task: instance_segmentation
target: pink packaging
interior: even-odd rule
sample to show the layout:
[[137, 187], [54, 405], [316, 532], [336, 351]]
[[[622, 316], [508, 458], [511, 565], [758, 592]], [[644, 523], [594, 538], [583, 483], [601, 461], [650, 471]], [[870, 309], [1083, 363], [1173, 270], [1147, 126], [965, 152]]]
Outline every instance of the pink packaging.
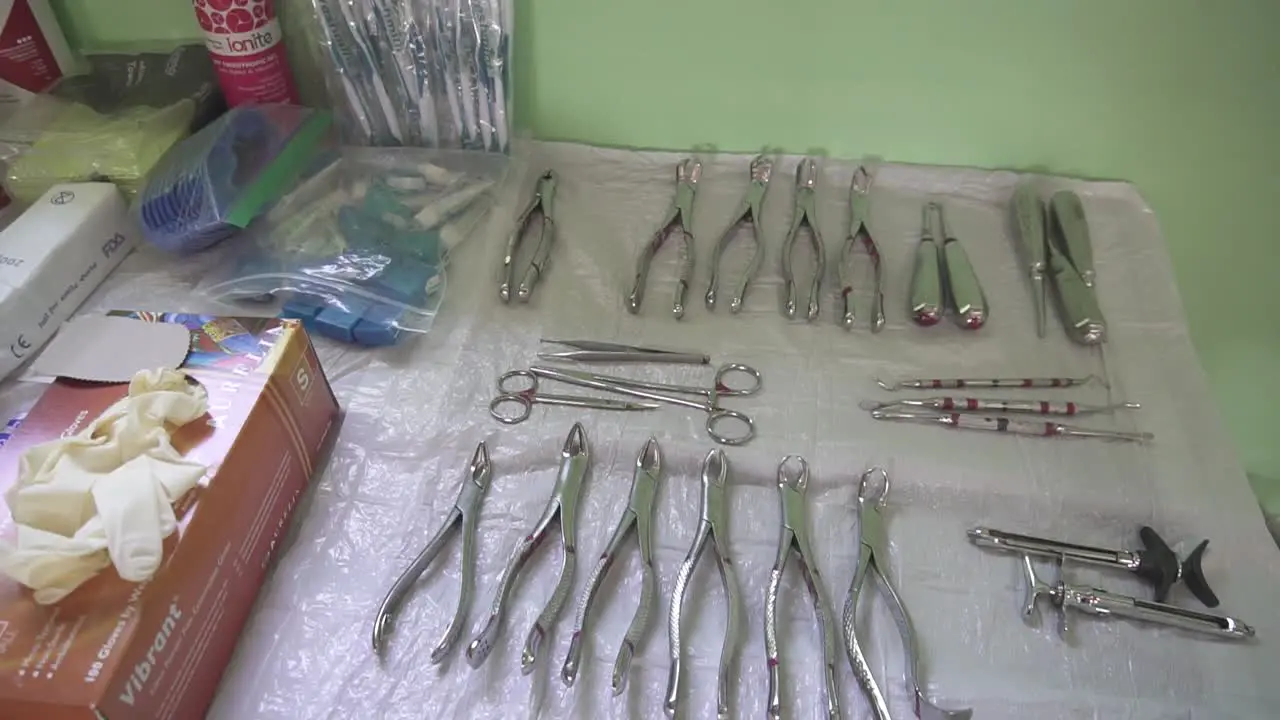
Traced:
[[193, 0], [193, 5], [228, 105], [232, 107], [248, 103], [297, 103], [298, 99], [282, 40], [282, 31], [272, 0]]

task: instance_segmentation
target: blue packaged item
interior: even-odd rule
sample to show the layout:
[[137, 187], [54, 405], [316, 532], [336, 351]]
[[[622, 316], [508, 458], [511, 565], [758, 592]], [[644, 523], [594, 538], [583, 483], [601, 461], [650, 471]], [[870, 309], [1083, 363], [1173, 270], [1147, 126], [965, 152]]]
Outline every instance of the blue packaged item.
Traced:
[[147, 241], [170, 252], [187, 253], [203, 250], [241, 230], [294, 185], [299, 175], [331, 149], [331, 114], [288, 105], [240, 106], [169, 150], [151, 171], [133, 207]]
[[306, 179], [249, 230], [220, 269], [203, 283], [202, 292], [221, 301], [276, 302], [280, 316], [301, 320], [311, 333], [343, 342], [367, 346], [386, 346], [429, 330], [443, 298], [448, 254], [490, 210], [489, 191], [507, 166], [486, 154], [400, 149], [394, 152], [351, 149]]

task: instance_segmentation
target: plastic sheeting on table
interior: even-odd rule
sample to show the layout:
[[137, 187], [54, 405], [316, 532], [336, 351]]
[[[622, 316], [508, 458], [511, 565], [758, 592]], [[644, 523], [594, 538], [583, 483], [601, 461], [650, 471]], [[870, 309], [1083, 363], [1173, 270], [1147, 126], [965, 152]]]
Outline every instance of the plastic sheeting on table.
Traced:
[[[1093, 232], [1100, 293], [1112, 338], [1101, 350], [1072, 345], [1053, 318], [1048, 339], [1036, 339], [1025, 273], [1014, 251], [1008, 205], [1017, 174], [889, 165], [876, 167], [871, 224], [885, 258], [888, 324], [880, 335], [836, 326], [835, 264], [847, 227], [847, 191], [855, 163], [824, 163], [818, 212], [830, 259], [819, 323], [786, 322], [780, 315], [778, 253], [792, 207], [794, 158], [780, 160], [765, 204], [766, 256], [741, 316], [702, 308], [711, 248], [746, 187], [748, 156], [708, 158], [695, 205], [698, 261], [684, 321], [671, 320], [675, 248], [659, 255], [640, 316], [623, 311], [637, 253], [672, 200], [675, 155], [535, 143], [521, 201], [544, 166], [559, 173], [554, 263], [529, 306], [502, 306], [497, 299], [497, 259], [519, 202], [512, 196], [457, 259], [457, 284], [432, 333], [411, 346], [368, 352], [318, 340], [323, 362], [348, 413], [332, 461], [303, 506], [223, 680], [211, 718], [338, 718], [659, 717], [667, 673], [666, 613], [673, 577], [697, 526], [699, 462], [710, 446], [701, 418], [678, 408], [631, 414], [538, 407], [524, 425], [500, 426], [486, 412], [499, 373], [532, 364], [539, 337], [578, 337], [704, 349], [718, 362], [749, 362], [764, 374], [763, 394], [731, 403], [756, 418], [758, 438], [727, 453], [732, 463], [730, 543], [745, 604], [734, 710], [742, 718], [765, 713], [763, 599], [780, 527], [775, 465], [784, 454], [801, 453], [811, 462], [810, 531], [836, 612], [840, 612], [857, 555], [852, 482], [867, 464], [885, 464], [896, 480], [887, 515], [893, 571], [919, 632], [929, 695], [946, 707], [975, 707], [975, 718], [1258, 718], [1280, 706], [1275, 670], [1280, 663], [1280, 558], [1213, 407], [1193, 351], [1156, 220], [1130, 185], [1041, 178], [1043, 193], [1066, 186], [1080, 192]], [[977, 523], [1111, 547], [1134, 547], [1138, 525], [1151, 524], [1173, 542], [1211, 538], [1205, 573], [1223, 600], [1222, 610], [1257, 626], [1258, 641], [1236, 645], [1125, 622], [1078, 618], [1073, 645], [1060, 641], [1047, 608], [1040, 630], [1020, 620], [1021, 586], [1015, 557], [973, 548], [963, 532]], [[1111, 386], [1042, 395], [1088, 402], [1137, 400], [1144, 410], [1080, 422], [1155, 432], [1151, 446], [996, 436], [873, 421], [856, 403], [882, 395], [872, 377], [1078, 375], [1105, 374]], [[571, 597], [532, 676], [521, 676], [518, 656], [526, 633], [550, 593], [559, 557], [553, 542], [536, 553], [516, 587], [502, 642], [480, 670], [469, 670], [461, 651], [485, 612], [508, 554], [545, 506], [564, 435], [578, 418], [588, 429], [594, 469], [581, 497], [578, 570]], [[626, 502], [635, 456], [650, 433], [661, 441], [665, 467], [654, 525], [660, 604], [634, 662], [627, 695], [611, 698], [608, 676], [639, 590], [638, 559], [629, 550], [604, 584], [577, 687], [566, 690], [558, 679], [577, 595]], [[424, 577], [402, 611], [383, 663], [370, 650], [371, 622], [382, 596], [448, 512], [475, 444], [488, 441], [495, 475], [480, 521], [478, 584], [467, 631], [449, 660], [435, 668], [428, 658], [457, 601], [459, 544], [453, 543]], [[993, 308], [988, 327], [973, 335], [948, 324], [925, 330], [908, 323], [904, 307], [921, 206], [928, 197], [945, 200], [949, 225], [968, 249]], [[785, 711], [794, 718], [822, 713], [819, 639], [803, 583], [794, 568], [786, 573], [780, 609]], [[712, 564], [703, 562], [693, 580], [686, 623], [686, 717], [711, 717], [725, 606]], [[140, 253], [128, 261], [89, 306], [212, 311], [189, 292], [203, 269]], [[883, 599], [873, 593], [866, 614], [869, 659], [897, 717], [911, 716], [898, 637]], [[1123, 573], [1074, 568], [1070, 578], [1145, 597], [1148, 590]], [[843, 656], [839, 678], [846, 718], [871, 717]], [[708, 368], [639, 367], [628, 372], [671, 381], [708, 382]], [[6, 411], [31, 401], [32, 389], [10, 384], [0, 400]], [[725, 265], [745, 261], [739, 245]], [[1173, 601], [1195, 603], [1180, 587]]]

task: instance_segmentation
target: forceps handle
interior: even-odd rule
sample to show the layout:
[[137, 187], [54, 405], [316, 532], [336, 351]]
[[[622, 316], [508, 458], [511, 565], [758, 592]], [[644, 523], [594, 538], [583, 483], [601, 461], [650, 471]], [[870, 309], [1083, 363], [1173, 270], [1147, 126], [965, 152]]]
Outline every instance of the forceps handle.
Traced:
[[668, 618], [669, 654], [669, 673], [664, 708], [669, 717], [675, 715], [680, 696], [682, 644], [681, 636], [682, 632], [681, 624], [686, 591], [697, 562], [710, 536], [710, 526], [703, 520], [699, 525], [689, 551], [679, 568], [674, 583]]
[[931, 238], [922, 238], [917, 246], [910, 292], [909, 315], [916, 324], [925, 327], [935, 325], [942, 319], [942, 284], [940, 271], [941, 257], [937, 243]]
[[499, 582], [489, 614], [481, 628], [474, 636], [466, 651], [466, 658], [472, 668], [478, 668], [488, 657], [496, 643], [501, 629], [501, 624], [506, 612], [506, 607], [514, 581], [536, 545], [535, 535], [530, 534], [521, 539], [500, 576]]
[[414, 585], [438, 555], [449, 538], [449, 533], [461, 518], [463, 522], [464, 545], [462, 561], [463, 571], [462, 586], [457, 607], [453, 617], [442, 639], [432, 654], [432, 664], [439, 664], [459, 634], [464, 616], [467, 597], [467, 583], [470, 578], [467, 572], [469, 548], [466, 517], [458, 508], [454, 507], [436, 532], [408, 567], [399, 577], [386, 596], [377, 614], [372, 635], [372, 647], [376, 653], [381, 652], [401, 605]]
[[573, 631], [568, 651], [562, 667], [561, 678], [566, 687], [572, 687], [577, 677], [583, 646], [582, 634], [584, 634], [592, 603], [605, 577], [608, 573], [625, 538], [634, 523], [633, 515], [627, 510], [621, 521], [615, 529], [603, 552], [588, 577], [587, 584], [579, 600]]

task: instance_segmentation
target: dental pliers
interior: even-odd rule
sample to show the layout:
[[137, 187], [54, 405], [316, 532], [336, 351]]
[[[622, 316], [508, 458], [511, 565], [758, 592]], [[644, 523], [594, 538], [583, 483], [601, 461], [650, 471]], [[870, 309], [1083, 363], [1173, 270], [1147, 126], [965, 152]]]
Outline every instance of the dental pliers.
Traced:
[[[779, 463], [777, 480], [782, 516], [782, 525], [777, 556], [770, 575], [765, 604], [765, 640], [769, 679], [768, 712], [770, 718], [782, 718], [781, 695], [781, 674], [777, 626], [777, 609], [780, 584], [788, 560], [793, 552], [798, 556], [800, 568], [812, 599], [822, 641], [827, 714], [832, 720], [838, 720], [841, 714], [836, 676], [837, 652], [836, 632], [832, 624], [834, 617], [819, 570], [814, 563], [816, 558], [810, 545], [807, 524], [807, 513], [804, 502], [809, 476], [808, 465], [803, 457], [787, 456]], [[792, 461], [797, 461], [798, 471], [789, 472]]]
[[753, 247], [748, 265], [743, 274], [730, 301], [730, 312], [736, 314], [741, 310], [747, 287], [760, 269], [763, 244], [763, 232], [761, 222], [762, 205], [772, 174], [772, 160], [760, 154], [750, 164], [750, 186], [727, 228], [721, 236], [713, 252], [709, 287], [705, 296], [705, 303], [708, 310], [715, 311], [720, 280], [720, 267], [723, 254], [734, 238], [735, 231], [745, 222], [750, 223]]
[[838, 270], [841, 284], [841, 296], [843, 304], [842, 325], [847, 330], [852, 330], [856, 317], [852, 295], [854, 290], [853, 269], [854, 255], [860, 247], [868, 255], [872, 270], [873, 291], [870, 326], [873, 333], [881, 330], [885, 323], [881, 255], [868, 227], [870, 178], [864, 167], [859, 166], [855, 172], [851, 185], [850, 202], [851, 215], [849, 233], [844, 244]]
[[613, 695], [621, 694], [626, 689], [627, 673], [636, 647], [645, 634], [652, 609], [656, 583], [652, 554], [652, 514], [661, 471], [661, 454], [657, 441], [650, 437], [638, 456], [628, 506], [588, 580], [586, 589], [581, 597], [569, 649], [562, 668], [561, 677], [566, 686], [571, 687], [575, 682], [579, 669], [583, 645], [583, 636], [593, 601], [604, 578], [608, 573], [630, 531], [634, 528], [641, 558], [641, 590], [635, 614], [616, 657], [612, 678]]
[[557, 174], [549, 170], [539, 178], [533, 198], [520, 215], [508, 240], [503, 260], [503, 278], [499, 288], [500, 299], [505, 303], [510, 301], [515, 280], [515, 264], [521, 244], [536, 215], [540, 220], [540, 234], [528, 267], [525, 272], [516, 293], [520, 302], [528, 302], [535, 287], [548, 267], [550, 255], [555, 239], [555, 224], [553, 215], [554, 199], [557, 182]]
[[650, 267], [656, 254], [672, 234], [678, 230], [680, 234], [678, 279], [672, 313], [677, 320], [683, 317], [687, 292], [691, 282], [694, 264], [694, 238], [692, 227], [694, 199], [702, 168], [701, 162], [690, 157], [678, 164], [676, 173], [677, 187], [672, 206], [664, 218], [658, 230], [644, 247], [637, 260], [634, 284], [627, 300], [627, 308], [630, 313], [637, 314], [641, 308]]
[[578, 497], [589, 466], [589, 450], [584, 429], [580, 423], [575, 423], [568, 435], [562, 449], [559, 473], [548, 505], [530, 533], [519, 542], [501, 575], [489, 615], [467, 648], [466, 657], [473, 669], [485, 661], [496, 643], [512, 586], [533, 551], [545, 538], [551, 522], [559, 516], [563, 559], [557, 583], [549, 600], [528, 634], [522, 655], [521, 665], [524, 675], [532, 672], [541, 643], [557, 617], [572, 586], [576, 562], [576, 517]]
[[707, 543], [711, 541], [725, 592], [727, 608], [726, 630], [721, 653], [717, 687], [717, 718], [730, 718], [730, 673], [736, 654], [738, 642], [738, 621], [740, 604], [737, 583], [729, 551], [726, 533], [728, 527], [725, 488], [729, 470], [728, 460], [721, 449], [709, 451], [702, 466], [700, 517], [693, 543], [677, 574], [668, 619], [670, 650], [670, 665], [664, 709], [670, 717], [676, 714], [680, 693], [681, 669], [681, 629], [684, 602], [690, 579]]
[[[887, 566], [888, 538], [880, 508], [884, 505], [890, 489], [890, 478], [883, 468], [870, 468], [859, 479], [856, 510], [858, 520], [860, 549], [859, 560], [846, 600], [843, 617], [846, 648], [856, 678], [871, 702], [877, 720], [891, 720], [886, 699], [872, 674], [858, 638], [856, 617], [857, 607], [865, 581], [872, 570], [876, 574], [898, 628], [904, 647], [908, 688], [912, 693], [917, 717], [923, 720], [969, 720], [972, 710], [945, 710], [926, 700], [919, 680], [918, 651], [914, 629], [901, 599], [893, 583]], [[870, 485], [877, 474], [883, 482], [878, 490]]]
[[372, 647], [379, 655], [384, 648], [401, 605], [416, 582], [440, 552], [450, 536], [452, 530], [461, 522], [462, 547], [461, 552], [461, 575], [458, 601], [454, 614], [441, 640], [431, 654], [431, 663], [438, 664], [446, 657], [460, 634], [474, 587], [475, 565], [475, 538], [480, 506], [491, 480], [491, 466], [485, 442], [480, 442], [469, 466], [469, 472], [444, 523], [389, 591], [376, 616], [372, 636]]
[[784, 286], [783, 308], [786, 318], [795, 319], [797, 312], [797, 294], [791, 256], [801, 226], [809, 226], [810, 240], [815, 258], [814, 272], [810, 286], [806, 319], [811, 322], [819, 316], [819, 294], [826, 266], [825, 247], [816, 218], [816, 188], [819, 174], [815, 162], [809, 158], [803, 158], [797, 166], [795, 204], [790, 227], [782, 248], [781, 270]]

